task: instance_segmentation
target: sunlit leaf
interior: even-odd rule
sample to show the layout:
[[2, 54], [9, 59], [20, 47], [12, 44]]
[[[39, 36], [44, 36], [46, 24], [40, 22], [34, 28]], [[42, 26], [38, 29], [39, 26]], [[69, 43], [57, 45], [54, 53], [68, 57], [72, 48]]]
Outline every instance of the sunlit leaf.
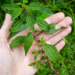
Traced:
[[33, 37], [31, 32], [29, 33], [28, 34], [26, 37], [25, 35], [24, 44], [25, 55], [26, 55], [31, 46], [33, 42]]
[[33, 10], [41, 10], [41, 7], [39, 3], [33, 2], [29, 4], [29, 7]]
[[9, 30], [10, 32], [14, 32], [18, 31], [21, 27], [23, 23], [23, 20], [17, 20], [19, 21], [15, 21], [12, 25]]
[[13, 13], [12, 16], [11, 20], [13, 20], [18, 17], [21, 13], [22, 12], [22, 8], [16, 8]]
[[33, 66], [37, 63], [33, 62], [35, 63], [32, 63], [28, 66]]
[[45, 44], [45, 50], [47, 57], [48, 55], [49, 60], [55, 62], [60, 61], [58, 60], [62, 57], [61, 56], [58, 52], [57, 50], [53, 45]]
[[36, 22], [39, 27], [43, 30], [48, 31], [49, 30], [48, 25], [48, 23], [46, 21], [42, 20], [37, 20]]
[[12, 41], [10, 45], [10, 48], [12, 48], [16, 46], [21, 45], [24, 41], [25, 36], [19, 36], [14, 39]]
[[66, 28], [67, 27], [62, 27], [59, 29], [55, 29], [56, 24], [49, 24], [49, 25], [48, 29], [49, 27], [49, 31], [45, 31], [43, 32], [50, 33], [54, 33], [62, 29]]
[[3, 9], [14, 10], [17, 8], [18, 8], [20, 7], [14, 4], [4, 4], [0, 7]]
[[40, 54], [44, 51], [42, 50], [40, 50], [39, 49], [38, 54]]
[[35, 32], [34, 27], [34, 22], [33, 18], [29, 15], [27, 15], [26, 20], [26, 22], [29, 28], [34, 32]]
[[28, 3], [28, 0], [23, 0], [23, 4]]

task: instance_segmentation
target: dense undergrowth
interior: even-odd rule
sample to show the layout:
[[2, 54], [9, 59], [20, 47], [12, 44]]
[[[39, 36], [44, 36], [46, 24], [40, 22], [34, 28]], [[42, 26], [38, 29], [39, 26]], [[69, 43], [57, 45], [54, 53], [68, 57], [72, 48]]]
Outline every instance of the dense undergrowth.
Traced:
[[[35, 12], [37, 11], [34, 11], [34, 16], [38, 19], [36, 20], [40, 19], [44, 19], [53, 14], [58, 12], [62, 12], [66, 15], [64, 16], [70, 16], [73, 20], [73, 24], [71, 25], [72, 29], [72, 32], [67, 36], [66, 36], [64, 40], [65, 40], [66, 44], [64, 48], [60, 51], [60, 55], [61, 54], [63, 58], [61, 62], [60, 60], [60, 63], [52, 63], [53, 66], [56, 71], [60, 72], [60, 75], [75, 75], [75, 0], [29, 0], [29, 4], [31, 2], [37, 2], [41, 4], [42, 5], [43, 3], [45, 8], [43, 10], [39, 11]], [[6, 10], [2, 10], [4, 9], [1, 7], [3, 4], [15, 3], [18, 2], [22, 2], [22, 0], [0, 0], [0, 26], [1, 26], [4, 20], [5, 16], [6, 13], [10, 13], [11, 15], [11, 12]], [[54, 75], [53, 70], [52, 72], [51, 67], [49, 70], [49, 66], [45, 64], [46, 65], [41, 65], [41, 68], [37, 71], [35, 75]], [[9, 38], [16, 34], [17, 33], [27, 28], [27, 25], [25, 25], [25, 28], [23, 27], [25, 23], [24, 23], [19, 31], [16, 32], [11, 34], [11, 36]], [[21, 17], [24, 16], [22, 13]]]

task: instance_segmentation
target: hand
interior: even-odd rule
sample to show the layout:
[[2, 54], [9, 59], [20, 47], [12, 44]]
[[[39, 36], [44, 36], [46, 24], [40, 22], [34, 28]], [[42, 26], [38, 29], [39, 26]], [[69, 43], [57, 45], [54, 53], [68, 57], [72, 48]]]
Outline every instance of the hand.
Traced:
[[[15, 37], [23, 35], [24, 36], [28, 34], [30, 32], [29, 29], [27, 29], [19, 33], [10, 39], [8, 41], [9, 34], [10, 36], [9, 30], [13, 22], [14, 21], [9, 21], [11, 20], [11, 16], [8, 14], [6, 14], [6, 17], [1, 29], [0, 30], [0, 75], [33, 75], [37, 70], [36, 71], [35, 67], [33, 67], [27, 66], [34, 61], [33, 57], [35, 56], [31, 53], [35, 50], [34, 49], [38, 50], [36, 51], [40, 50], [40, 47], [37, 47], [37, 41], [35, 40], [34, 39], [33, 44], [30, 49], [27, 55], [28, 56], [25, 56], [24, 47], [23, 49], [23, 44], [19, 46], [13, 48], [14, 52], [12, 51], [11, 51], [10, 47], [10, 43]], [[39, 39], [41, 39], [41, 37], [44, 37], [46, 39], [46, 43], [53, 45], [56, 43], [57, 43], [55, 46], [59, 52], [64, 46], [65, 44], [66, 43], [62, 40], [61, 39], [68, 35], [71, 31], [71, 29], [70, 24], [72, 23], [72, 19], [69, 17], [65, 17], [63, 13], [57, 13], [45, 19], [50, 25], [50, 23], [54, 23], [58, 24], [56, 26], [56, 28], [59, 28], [63, 26], [67, 27], [67, 28], [62, 30], [58, 32], [53, 34], [49, 34], [42, 32], [42, 31], [35, 23], [35, 29]], [[40, 33], [37, 32], [38, 28], [40, 31]], [[39, 59], [40, 58], [36, 59], [39, 60]], [[34, 37], [34, 34], [33, 35]]]

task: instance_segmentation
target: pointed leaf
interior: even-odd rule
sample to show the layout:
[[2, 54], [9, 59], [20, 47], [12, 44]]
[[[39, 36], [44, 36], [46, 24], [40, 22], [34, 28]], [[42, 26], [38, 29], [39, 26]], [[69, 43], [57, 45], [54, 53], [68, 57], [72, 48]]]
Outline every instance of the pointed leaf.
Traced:
[[31, 10], [29, 6], [25, 5], [25, 9], [31, 14]]
[[23, 20], [17, 20], [19, 21], [15, 21], [12, 25], [9, 30], [10, 32], [14, 32], [18, 31], [21, 27], [23, 23]]
[[54, 33], [62, 29], [66, 28], [67, 27], [63, 27], [59, 29], [55, 29], [56, 24], [49, 24], [49, 28], [48, 26], [49, 30], [50, 31], [45, 31], [43, 32], [50, 33]]
[[35, 32], [34, 27], [34, 22], [33, 18], [29, 15], [27, 15], [26, 20], [26, 22], [29, 28], [34, 32]]
[[48, 23], [46, 21], [42, 20], [37, 20], [36, 22], [39, 27], [43, 30], [48, 31], [49, 30], [48, 25]]
[[28, 0], [23, 0], [23, 4], [28, 3]]
[[33, 66], [37, 63], [33, 62], [35, 63], [32, 63], [28, 66]]
[[37, 58], [36, 54], [34, 57], [34, 60], [38, 59]]
[[31, 53], [34, 54], [36, 55], [37, 53], [35, 49], [34, 48], [34, 52]]
[[40, 64], [43, 62], [41, 60], [37, 62]]
[[42, 55], [41, 60], [45, 60], [46, 58], [47, 57], [43, 56]]
[[14, 39], [12, 41], [10, 45], [10, 48], [12, 48], [16, 46], [21, 45], [24, 41], [25, 36], [19, 36]]
[[53, 45], [45, 44], [45, 50], [47, 57], [48, 55], [49, 60], [55, 62], [60, 61], [58, 60], [62, 57], [61, 56], [58, 52], [57, 50]]
[[3, 9], [14, 10], [17, 8], [18, 8], [20, 7], [14, 4], [4, 4], [0, 7]]
[[39, 68], [37, 63], [36, 66], [37, 71]]
[[21, 4], [23, 3], [19, 2], [14, 5], [23, 5]]
[[42, 50], [40, 50], [39, 49], [38, 54], [40, 54], [44, 51]]
[[33, 2], [29, 4], [29, 7], [33, 10], [41, 10], [42, 8], [40, 4], [35, 2]]
[[24, 43], [25, 55], [26, 55], [33, 42], [33, 37], [31, 31], [30, 34], [29, 32], [27, 36], [25, 36]]
[[37, 46], [41, 46], [42, 44], [40, 41], [37, 45]]
[[22, 8], [16, 8], [13, 13], [12, 16], [11, 20], [13, 20], [18, 17], [21, 13], [22, 12]]

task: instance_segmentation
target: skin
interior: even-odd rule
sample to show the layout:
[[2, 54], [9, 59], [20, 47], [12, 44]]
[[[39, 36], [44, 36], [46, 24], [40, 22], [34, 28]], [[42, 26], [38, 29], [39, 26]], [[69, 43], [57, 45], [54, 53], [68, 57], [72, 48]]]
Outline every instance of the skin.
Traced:
[[[32, 75], [37, 71], [34, 66], [30, 67], [32, 66], [27, 66], [31, 63], [34, 62], [34, 58], [33, 60], [34, 55], [32, 53], [35, 48], [37, 51], [41, 49], [41, 48], [37, 46], [37, 43], [39, 43], [35, 40], [34, 40], [32, 45], [27, 55], [28, 56], [25, 56], [24, 47], [23, 49], [23, 44], [19, 46], [13, 48], [13, 51], [11, 51], [10, 46], [11, 41], [16, 37], [18, 36], [22, 36], [23, 34], [23, 36], [27, 35], [30, 31], [31, 30], [27, 29], [19, 33], [13, 37], [9, 39], [8, 38], [10, 34], [9, 30], [13, 22], [12, 20], [11, 22], [11, 16], [8, 14], [7, 13], [3, 24], [0, 30], [0, 75]], [[67, 27], [67, 28], [62, 30], [58, 32], [53, 34], [49, 34], [42, 32], [42, 31], [35, 23], [35, 30], [37, 35], [40, 40], [42, 36], [43, 37], [44, 37], [45, 40], [46, 38], [46, 43], [53, 45], [56, 44], [55, 46], [59, 52], [64, 46], [65, 44], [66, 43], [62, 40], [61, 39], [68, 35], [71, 31], [71, 27], [70, 26], [72, 23], [72, 19], [69, 17], [65, 17], [65, 16], [62, 12], [58, 12], [60, 13], [57, 13], [45, 19], [49, 24], [52, 23], [56, 23], [56, 27], [54, 28], [58, 28], [57, 29], [62, 27], [63, 26]], [[37, 61], [38, 61], [42, 55], [40, 55], [40, 57], [38, 57]], [[37, 30], [41, 30], [40, 31], [38, 34]], [[33, 35], [34, 37], [34, 34]]]

